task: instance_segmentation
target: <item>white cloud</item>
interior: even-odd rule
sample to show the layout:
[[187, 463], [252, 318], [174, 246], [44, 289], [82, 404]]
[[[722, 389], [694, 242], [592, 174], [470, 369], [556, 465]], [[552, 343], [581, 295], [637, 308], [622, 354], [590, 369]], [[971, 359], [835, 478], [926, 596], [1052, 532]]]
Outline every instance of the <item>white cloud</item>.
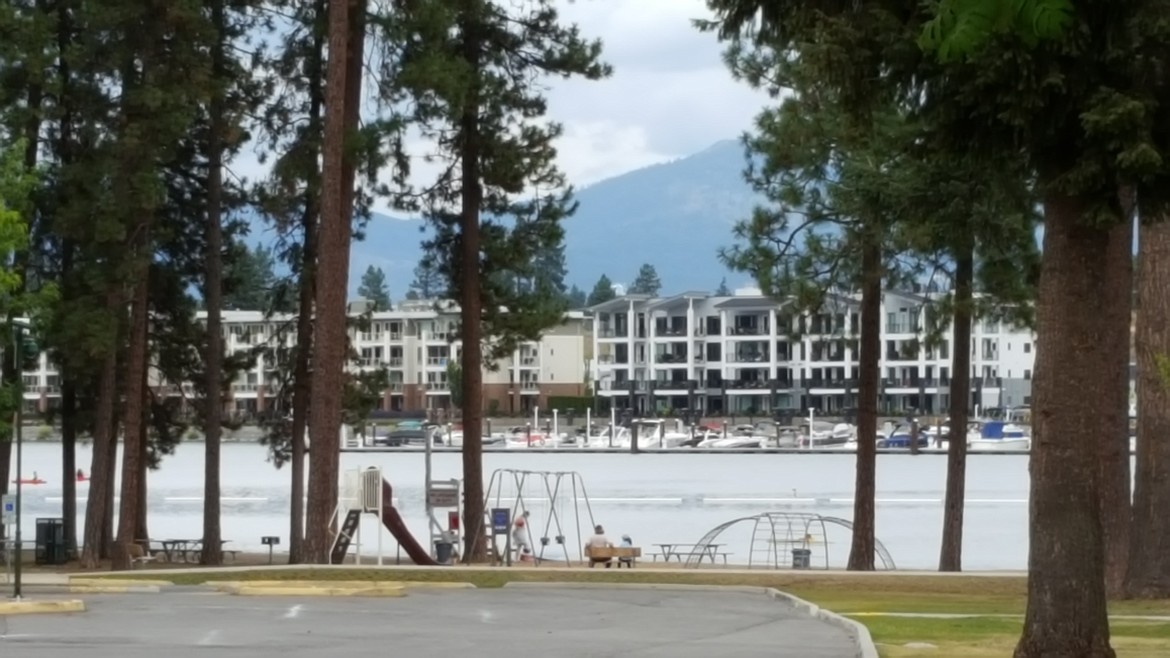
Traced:
[[[768, 101], [765, 95], [731, 79], [721, 60], [722, 46], [713, 35], [699, 32], [692, 24], [692, 19], [710, 17], [703, 0], [559, 0], [562, 21], [577, 23], [585, 37], [603, 40], [604, 59], [614, 67], [614, 75], [604, 81], [558, 80], [549, 82], [549, 118], [562, 124], [566, 131], [557, 144], [559, 164], [573, 185], [580, 187], [639, 168], [688, 155], [723, 139], [734, 138], [750, 126], [752, 119]], [[409, 140], [414, 182], [431, 181], [441, 165], [424, 162], [422, 155], [431, 149], [418, 138]], [[235, 170], [255, 178], [266, 170], [249, 151], [232, 163]]]

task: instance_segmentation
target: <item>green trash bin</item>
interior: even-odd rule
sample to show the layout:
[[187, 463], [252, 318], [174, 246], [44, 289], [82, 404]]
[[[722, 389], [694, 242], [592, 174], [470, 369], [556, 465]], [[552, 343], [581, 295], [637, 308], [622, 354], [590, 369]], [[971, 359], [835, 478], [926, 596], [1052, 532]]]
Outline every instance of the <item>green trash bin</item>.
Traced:
[[792, 549], [792, 567], [795, 569], [809, 569], [811, 562], [811, 549], [801, 548]]

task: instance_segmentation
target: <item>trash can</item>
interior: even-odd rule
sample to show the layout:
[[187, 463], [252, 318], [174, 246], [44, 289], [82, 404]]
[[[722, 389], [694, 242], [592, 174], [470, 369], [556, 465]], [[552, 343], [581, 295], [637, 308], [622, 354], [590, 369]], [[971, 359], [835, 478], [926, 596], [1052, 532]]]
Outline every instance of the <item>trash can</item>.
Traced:
[[448, 564], [451, 560], [453, 553], [453, 543], [446, 541], [435, 541], [434, 545], [436, 561], [442, 564]]
[[797, 548], [792, 550], [792, 569], [809, 569], [811, 561], [811, 549]]
[[60, 518], [37, 518], [35, 532], [35, 564], [55, 566], [65, 564], [67, 560], [64, 536], [64, 520]]

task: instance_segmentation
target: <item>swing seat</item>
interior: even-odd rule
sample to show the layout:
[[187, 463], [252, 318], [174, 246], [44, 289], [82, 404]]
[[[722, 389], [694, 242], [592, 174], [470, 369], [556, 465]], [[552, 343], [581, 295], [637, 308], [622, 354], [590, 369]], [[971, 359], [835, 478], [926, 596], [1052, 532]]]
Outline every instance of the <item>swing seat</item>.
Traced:
[[565, 536], [563, 535], [559, 535], [555, 538], [558, 545], [564, 545], [565, 543]]
[[547, 537], [541, 537], [540, 540], [542, 547], [547, 547], [549, 544], [549, 538]]

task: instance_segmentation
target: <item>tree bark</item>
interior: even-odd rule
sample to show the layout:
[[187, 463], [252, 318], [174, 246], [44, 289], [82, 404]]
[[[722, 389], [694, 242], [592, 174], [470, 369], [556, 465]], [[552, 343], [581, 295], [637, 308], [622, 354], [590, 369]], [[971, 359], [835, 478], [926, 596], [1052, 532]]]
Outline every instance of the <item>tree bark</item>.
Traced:
[[224, 4], [224, 0], [215, 0], [211, 5], [212, 24], [217, 32], [212, 49], [212, 94], [209, 106], [208, 167], [208, 188], [206, 222], [206, 251], [204, 295], [207, 310], [206, 333], [204, 420], [205, 452], [202, 549], [200, 560], [203, 565], [219, 565], [223, 563], [221, 522], [220, 469], [222, 412], [223, 348], [222, 323], [223, 287], [222, 254], [223, 250], [222, 217], [223, 167], [225, 119], [224, 97], [228, 83], [225, 68], [225, 42], [228, 38]]
[[[110, 559], [113, 553], [115, 541], [116, 497], [119, 482], [118, 463], [118, 450], [121, 432], [121, 424], [119, 415], [121, 406], [115, 399], [115, 407], [110, 419], [109, 439], [104, 448], [107, 454], [105, 459], [107, 478], [110, 484], [106, 489], [106, 501], [104, 505], [101, 531], [102, 535], [99, 549], [101, 559]], [[119, 365], [125, 359], [118, 359]], [[120, 392], [116, 391], [114, 396], [118, 396]], [[122, 440], [124, 450], [124, 438]]]
[[1106, 308], [1114, 302], [1108, 278], [1109, 229], [1090, 226], [1085, 219], [1089, 206], [1088, 200], [1051, 191], [1044, 198], [1045, 230], [1038, 300], [1031, 459], [1028, 595], [1024, 627], [1014, 658], [1048, 658], [1054, 656], [1114, 658], [1110, 643], [1104, 583], [1104, 547], [1100, 502], [1099, 444], [1103, 435], [1116, 429], [1108, 418], [1115, 379], [1101, 375], [1112, 371], [1113, 359], [1106, 347], [1115, 324], [1109, 314], [1085, 311]]
[[116, 434], [110, 434], [114, 427], [115, 408], [117, 392], [117, 359], [116, 350], [107, 355], [99, 380], [93, 427], [93, 451], [90, 472], [90, 485], [87, 500], [81, 559], [81, 568], [96, 569], [103, 553], [103, 534], [112, 511], [108, 506], [115, 479], [111, 473], [111, 443], [116, 452]]
[[1141, 225], [1139, 235], [1136, 336], [1135, 342], [1138, 371], [1137, 394], [1137, 454], [1133, 498], [1130, 555], [1127, 577], [1127, 594], [1133, 597], [1155, 599], [1170, 598], [1170, 525], [1165, 522], [1166, 510], [1170, 509], [1170, 222]]
[[[311, 392], [310, 365], [313, 336], [313, 303], [315, 295], [318, 226], [320, 215], [320, 176], [314, 180], [306, 181], [302, 221], [303, 236], [299, 285], [296, 358], [294, 366], [292, 424], [290, 436], [291, 446], [290, 529], [289, 564], [303, 563], [305, 485], [306, 429]], [[320, 135], [322, 131], [322, 85], [324, 53], [324, 38], [316, 36], [306, 66], [307, 70], [309, 103], [309, 134]], [[316, 0], [315, 5], [315, 20], [327, 22], [327, 7], [324, 0]]]
[[72, 378], [71, 368], [63, 365], [61, 393], [62, 475], [62, 508], [64, 541], [69, 559], [76, 559], [78, 554], [77, 537], [77, 510], [76, 449], [77, 427], [76, 419], [77, 407], [77, 387]]
[[465, 562], [484, 561], [486, 554], [483, 468], [482, 459], [483, 407], [482, 400], [482, 369], [483, 365], [481, 316], [480, 213], [483, 197], [480, 178], [479, 93], [479, 53], [481, 48], [474, 11], [465, 7], [463, 18], [463, 56], [475, 78], [468, 86], [468, 95], [459, 124], [461, 169], [461, 207], [458, 255], [462, 277], [460, 289], [461, 390], [464, 410], [462, 459], [464, 498]]
[[948, 455], [942, 539], [938, 570], [945, 572], [961, 572], [965, 495], [965, 474], [967, 455], [967, 430], [971, 381], [971, 341], [973, 313], [974, 254], [972, 245], [966, 244], [956, 251], [956, 264], [954, 310], [952, 319], [953, 335], [950, 390]]
[[867, 571], [874, 570], [875, 540], [875, 517], [877, 408], [880, 380], [880, 339], [883, 267], [880, 237], [868, 235], [861, 254], [862, 283], [860, 317], [857, 445], [852, 540], [846, 569]]
[[124, 415], [123, 426], [124, 430], [121, 477], [121, 496], [118, 515], [116, 546], [111, 558], [114, 571], [131, 569], [130, 550], [138, 535], [138, 508], [142, 494], [142, 432], [146, 399], [145, 374], [148, 368], [150, 303], [149, 296], [149, 225], [138, 228], [142, 233], [135, 256], [144, 261], [139, 267], [131, 313], [126, 365]]
[[1109, 405], [1103, 417], [1109, 428], [1096, 439], [1101, 450], [1098, 465], [1100, 472], [1100, 502], [1105, 546], [1105, 582], [1107, 597], [1124, 597], [1130, 544], [1131, 476], [1128, 423], [1130, 334], [1133, 293], [1133, 229], [1132, 200], [1122, 200], [1124, 221], [1112, 229], [1109, 235], [1109, 246], [1106, 276], [1109, 303], [1102, 307], [1113, 322], [1100, 349], [1104, 350], [1109, 361], [1108, 369], [1101, 374], [1111, 382], [1108, 392]]
[[309, 420], [311, 446], [305, 548], [306, 562], [328, 564], [331, 544], [331, 521], [338, 500], [339, 442], [347, 346], [346, 311], [350, 241], [352, 233], [350, 208], [345, 207], [345, 135], [347, 61], [350, 5], [358, 0], [330, 3], [329, 18], [329, 55], [327, 65], [325, 119], [323, 146], [323, 211], [320, 226], [315, 305], [315, 325], [312, 362], [313, 366]]
[[[136, 509], [135, 535], [134, 540], [138, 542], [149, 542], [148, 519], [149, 502], [148, 497], [149, 447], [149, 441], [148, 426], [149, 422], [148, 411], [144, 408], [142, 421], [139, 432], [139, 466], [138, 499]], [[149, 390], [147, 386], [147, 372], [143, 371], [143, 386], [149, 401]], [[150, 406], [147, 403], [144, 407]]]

